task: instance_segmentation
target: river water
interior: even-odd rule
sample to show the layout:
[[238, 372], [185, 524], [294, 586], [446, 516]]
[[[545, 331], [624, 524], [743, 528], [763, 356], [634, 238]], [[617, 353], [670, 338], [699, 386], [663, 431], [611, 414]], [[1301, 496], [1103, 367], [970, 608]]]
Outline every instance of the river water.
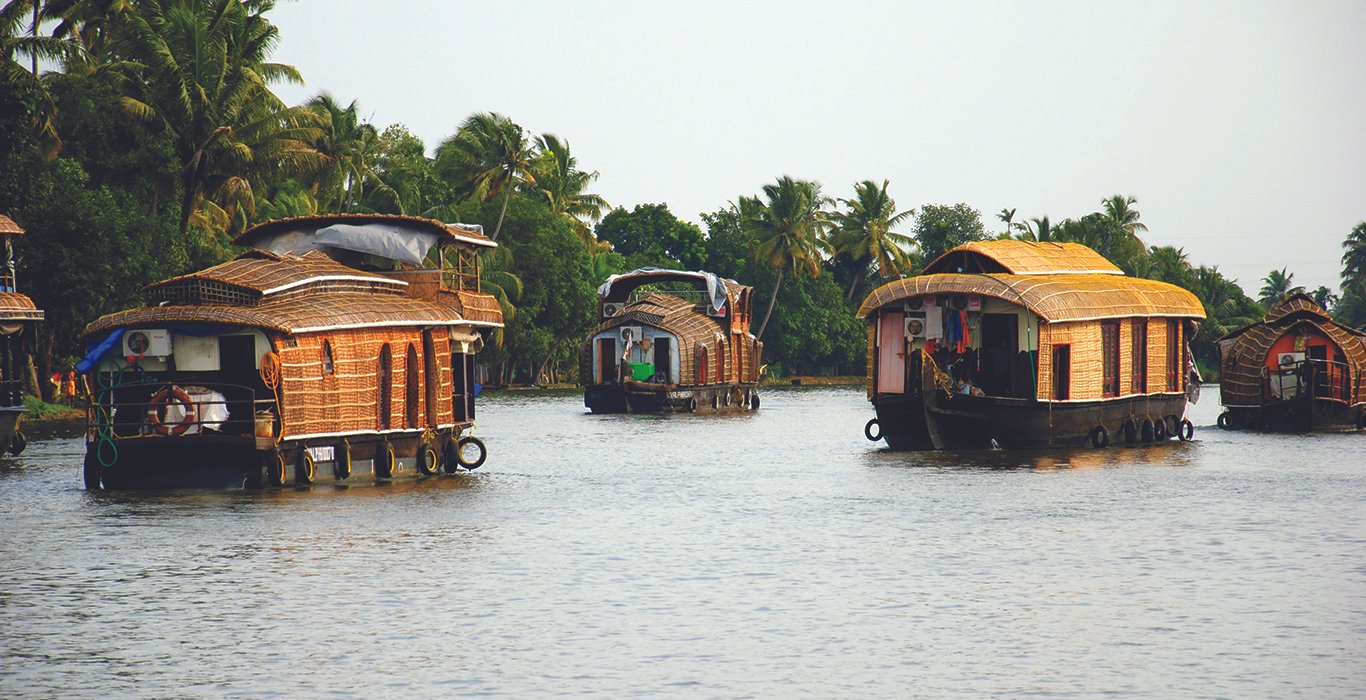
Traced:
[[860, 387], [768, 389], [760, 412], [738, 417], [589, 416], [577, 393], [508, 393], [484, 397], [477, 430], [491, 454], [479, 473], [382, 486], [258, 492], [87, 493], [80, 488], [80, 439], [35, 440], [21, 458], [0, 461], [0, 697], [327, 697], [543, 696], [826, 697], [1359, 697], [1366, 687], [1366, 435], [1275, 437], [1217, 430], [1217, 392], [1208, 389], [1195, 414], [1195, 443], [1076, 452], [890, 453], [864, 440], [861, 426], [872, 414]]

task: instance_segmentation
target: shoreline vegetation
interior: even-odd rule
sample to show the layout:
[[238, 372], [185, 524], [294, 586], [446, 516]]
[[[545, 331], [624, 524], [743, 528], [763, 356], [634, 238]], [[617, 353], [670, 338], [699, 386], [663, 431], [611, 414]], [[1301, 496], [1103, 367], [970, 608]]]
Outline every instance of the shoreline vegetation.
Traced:
[[[678, 218], [664, 202], [621, 208], [591, 190], [599, 174], [578, 161], [567, 138], [552, 133], [530, 134], [508, 116], [480, 111], [453, 125], [451, 137], [426, 145], [401, 124], [373, 125], [362, 119], [361, 100], [345, 101], [324, 93], [301, 105], [285, 105], [269, 86], [304, 79], [293, 67], [269, 61], [279, 30], [268, 20], [274, 0], [149, 0], [137, 3], [0, 0], [0, 210], [29, 232], [17, 242], [20, 288], [48, 313], [34, 340], [37, 377], [67, 370], [85, 353], [75, 339], [85, 324], [106, 313], [141, 304], [140, 291], [146, 284], [222, 262], [238, 253], [229, 242], [246, 227], [269, 219], [330, 213], [400, 214], [481, 224], [499, 246], [482, 257], [484, 287], [499, 298], [508, 326], [492, 334], [479, 358], [486, 385], [562, 386], [577, 381], [577, 347], [595, 322], [597, 286], [609, 276], [648, 265], [713, 272], [755, 287], [757, 321], [771, 380], [811, 384], [864, 373], [866, 328], [853, 314], [864, 295], [886, 281], [913, 274], [941, 253], [966, 241], [1008, 237], [1037, 242], [1074, 241], [1089, 245], [1130, 274], [1177, 284], [1197, 294], [1208, 314], [1193, 347], [1203, 371], [1214, 370], [1214, 338], [1259, 319], [1267, 305], [1298, 290], [1289, 268], [1269, 271], [1255, 300], [1214, 264], [1197, 264], [1179, 247], [1146, 245], [1136, 197], [1118, 194], [1099, 199], [1100, 208], [1056, 221], [1006, 208], [984, 222], [981, 212], [963, 203], [899, 207], [887, 180], [865, 179], [831, 194], [815, 181], [783, 176], [722, 203], [693, 222]], [[1365, 220], [1345, 235], [1341, 288], [1307, 291], [1349, 326], [1366, 324], [1366, 224]], [[53, 399], [47, 382], [38, 382], [43, 399]]]

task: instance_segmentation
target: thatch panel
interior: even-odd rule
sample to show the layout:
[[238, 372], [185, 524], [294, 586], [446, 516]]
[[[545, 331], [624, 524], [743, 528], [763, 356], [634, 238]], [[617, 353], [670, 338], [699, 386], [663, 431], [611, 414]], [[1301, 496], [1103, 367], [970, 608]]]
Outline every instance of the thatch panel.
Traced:
[[455, 295], [458, 299], [460, 312], [463, 317], [472, 321], [502, 325], [504, 321], [501, 307], [496, 297], [490, 294], [468, 291], [452, 291], [446, 293]]
[[[433, 343], [437, 369], [437, 416], [428, 416], [424, 389], [417, 392], [419, 425], [407, 425], [406, 395], [407, 349], [411, 343], [417, 353], [418, 365], [410, 369], [419, 373], [419, 387], [424, 387], [421, 376], [424, 368], [422, 335], [415, 328], [347, 330], [297, 336], [293, 344], [277, 343], [282, 369], [281, 401], [285, 436], [380, 429], [378, 371], [381, 348], [388, 343], [391, 352], [390, 428], [415, 428], [427, 425], [449, 423], [452, 419], [452, 378], [449, 365], [449, 344], [443, 333], [435, 334]], [[325, 339], [332, 349], [334, 371], [332, 375], [323, 375], [322, 346]]]
[[0, 292], [0, 320], [10, 321], [19, 320], [42, 320], [45, 312], [37, 309], [33, 301], [25, 295], [17, 292]]
[[1281, 301], [1266, 313], [1264, 319], [1266, 323], [1277, 323], [1293, 315], [1299, 314], [1312, 317], [1319, 321], [1332, 322], [1331, 316], [1321, 307], [1313, 301], [1312, 297], [1302, 293], [1297, 293]]
[[[1119, 268], [1089, 247], [1077, 243], [1031, 242], [1006, 239], [972, 242], [955, 247], [924, 267], [924, 274], [955, 272], [959, 261], [966, 261], [972, 266], [972, 256], [979, 256], [1002, 267], [1010, 274], [1092, 274], [1123, 275]], [[996, 266], [984, 264], [970, 268], [965, 268], [964, 272], [992, 271]]]
[[[1041, 399], [1053, 399], [1053, 347], [1060, 345], [1070, 345], [1070, 373], [1069, 400], [1101, 399], [1103, 395], [1103, 382], [1102, 343], [1100, 322], [1088, 322], [1051, 324], [1043, 326], [1040, 340], [1038, 391]], [[1121, 348], [1121, 361], [1124, 354]]]
[[312, 281], [344, 278], [365, 284], [367, 288], [386, 287], [402, 293], [403, 283], [377, 274], [363, 271], [342, 265], [319, 251], [310, 251], [302, 255], [281, 255], [260, 251], [249, 251], [230, 261], [203, 270], [154, 283], [143, 288], [150, 298], [157, 299], [159, 295], [174, 293], [180, 295], [185, 287], [197, 283], [210, 283], [242, 290], [258, 297], [273, 292], [308, 284]]
[[866, 367], [865, 382], [867, 399], [871, 400], [874, 396], [875, 390], [875, 350], [877, 327], [877, 319], [874, 317], [868, 325], [866, 349]]
[[1197, 298], [1187, 290], [1161, 282], [1119, 276], [1086, 274], [1067, 275], [935, 274], [897, 280], [876, 289], [865, 300], [856, 315], [865, 319], [878, 308], [899, 303], [911, 297], [929, 295], [981, 295], [1024, 306], [1046, 321], [1055, 322], [1131, 317], [1159, 317], [1204, 318], [1203, 308]]
[[[1148, 323], [1148, 347], [1147, 380], [1149, 393], [1158, 393], [1167, 391], [1167, 380], [1166, 376], [1167, 362], [1167, 339], [1168, 325], [1165, 320], [1155, 319]], [[1178, 353], [1181, 348], [1178, 342]]]
[[0, 235], [21, 235], [25, 233], [24, 229], [17, 224], [14, 220], [4, 215], [0, 215]]

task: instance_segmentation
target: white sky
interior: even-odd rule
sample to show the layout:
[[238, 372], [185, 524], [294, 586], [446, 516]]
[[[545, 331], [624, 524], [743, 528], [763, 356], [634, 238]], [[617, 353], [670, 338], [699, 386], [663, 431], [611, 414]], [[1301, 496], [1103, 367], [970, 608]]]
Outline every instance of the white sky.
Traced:
[[785, 174], [820, 182], [827, 196], [850, 197], [854, 181], [887, 179], [901, 209], [963, 201], [981, 211], [988, 230], [1002, 230], [996, 212], [1016, 207], [1016, 221], [1046, 215], [1055, 222], [1100, 210], [1102, 198], [1118, 193], [1137, 197], [1148, 244], [1184, 246], [1193, 264], [1216, 264], [1254, 296], [1268, 270], [1288, 267], [1297, 284], [1338, 286], [1342, 240], [1366, 215], [1366, 6], [1361, 0], [1115, 2], [1103, 0], [1037, 2], [511, 2], [286, 0], [270, 15], [283, 37], [272, 59], [299, 67], [308, 85], [276, 87], [290, 104], [326, 90], [343, 103], [358, 99], [362, 115], [381, 129], [398, 121], [422, 139], [430, 152], [473, 111], [505, 113], [533, 134], [552, 132], [568, 140], [582, 168], [602, 173], [594, 190], [618, 206], [665, 202], [678, 217], [700, 223], [699, 212], [716, 210]]

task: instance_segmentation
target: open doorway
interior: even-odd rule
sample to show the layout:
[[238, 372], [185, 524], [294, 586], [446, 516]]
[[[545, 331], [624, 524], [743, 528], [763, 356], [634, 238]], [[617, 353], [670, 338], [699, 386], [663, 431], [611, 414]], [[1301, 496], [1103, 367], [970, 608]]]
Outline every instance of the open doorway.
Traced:
[[981, 336], [980, 375], [977, 382], [988, 396], [1011, 396], [1016, 394], [1014, 388], [1019, 382], [1013, 382], [1012, 369], [1016, 364], [1016, 356], [1019, 351], [1018, 342], [1018, 317], [1014, 314], [985, 313], [982, 317]]

